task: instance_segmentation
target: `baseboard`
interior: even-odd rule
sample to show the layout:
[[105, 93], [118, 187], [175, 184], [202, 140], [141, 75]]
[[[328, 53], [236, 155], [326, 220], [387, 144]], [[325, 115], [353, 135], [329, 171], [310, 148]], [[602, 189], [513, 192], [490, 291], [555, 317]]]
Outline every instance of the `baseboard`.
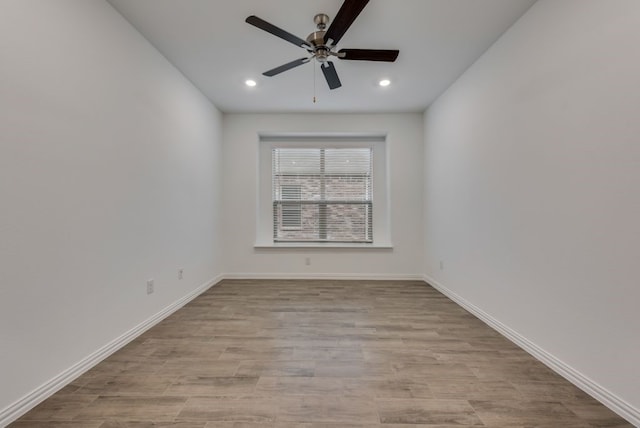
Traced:
[[474, 315], [495, 330], [520, 347], [573, 384], [600, 402], [635, 426], [640, 427], [640, 410], [631, 405], [594, 381], [512, 329], [437, 281], [428, 275], [424, 275], [423, 280], [428, 284]]
[[369, 273], [355, 274], [325, 273], [230, 273], [223, 276], [224, 279], [277, 279], [286, 280], [291, 279], [296, 280], [300, 279], [311, 280], [364, 280], [413, 281], [423, 281], [423, 276], [419, 274], [367, 274]]
[[219, 275], [163, 309], [138, 325], [91, 354], [6, 408], [0, 411], [0, 427], [3, 427], [16, 420], [27, 412], [112, 354], [123, 347], [146, 331], [160, 322], [211, 287], [217, 284], [222, 280], [223, 276]]

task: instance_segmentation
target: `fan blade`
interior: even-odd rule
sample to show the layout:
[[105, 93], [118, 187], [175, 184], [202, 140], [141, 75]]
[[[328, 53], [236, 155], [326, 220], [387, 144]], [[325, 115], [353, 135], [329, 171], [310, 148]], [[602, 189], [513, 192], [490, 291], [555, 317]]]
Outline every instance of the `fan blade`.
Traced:
[[394, 62], [397, 58], [400, 50], [384, 50], [362, 49], [341, 49], [338, 53], [338, 58], [345, 60], [379, 61], [388, 62]]
[[321, 68], [330, 89], [332, 90], [338, 88], [342, 86], [340, 80], [338, 76], [335, 68], [332, 62], [327, 62], [322, 64]]
[[280, 66], [270, 70], [263, 73], [263, 75], [270, 77], [274, 76], [288, 70], [306, 63], [311, 60], [308, 58], [301, 58]]
[[245, 21], [250, 24], [258, 28], [268, 32], [297, 46], [311, 49], [312, 47], [308, 42], [274, 25], [269, 23], [254, 15], [248, 17]]
[[325, 35], [324, 40], [328, 44], [331, 39], [330, 45], [333, 46], [337, 45], [339, 41], [367, 4], [369, 0], [345, 0], [330, 26]]

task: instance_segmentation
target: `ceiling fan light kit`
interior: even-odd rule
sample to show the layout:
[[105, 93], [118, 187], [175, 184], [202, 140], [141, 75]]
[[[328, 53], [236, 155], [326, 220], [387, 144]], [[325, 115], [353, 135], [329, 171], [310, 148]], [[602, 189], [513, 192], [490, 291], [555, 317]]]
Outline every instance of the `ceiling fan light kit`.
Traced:
[[254, 15], [247, 17], [246, 22], [254, 26], [306, 50], [310, 56], [301, 58], [264, 72], [263, 75], [271, 77], [306, 63], [314, 59], [318, 62], [330, 89], [336, 89], [342, 86], [335, 67], [330, 57], [335, 57], [341, 60], [373, 61], [394, 62], [399, 54], [399, 50], [363, 49], [342, 49], [336, 52], [335, 48], [340, 40], [370, 0], [345, 0], [332, 23], [327, 29], [330, 20], [328, 15], [321, 13], [314, 16], [314, 22], [318, 30], [313, 32], [304, 40]]

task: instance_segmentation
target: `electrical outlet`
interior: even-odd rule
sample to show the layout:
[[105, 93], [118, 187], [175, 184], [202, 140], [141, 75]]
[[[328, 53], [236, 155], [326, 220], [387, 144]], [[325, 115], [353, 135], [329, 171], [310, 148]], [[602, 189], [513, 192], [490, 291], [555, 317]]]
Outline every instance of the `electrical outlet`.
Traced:
[[309, 266], [310, 264], [311, 266], [311, 259], [310, 257], [306, 257], [305, 260], [305, 265]]
[[441, 261], [439, 262], [440, 270], [444, 270], [444, 261]]
[[154, 281], [153, 279], [149, 279], [148, 281], [147, 279], [147, 294], [152, 294], [154, 291]]
[[184, 270], [185, 269], [182, 268], [178, 269], [178, 279], [181, 280], [183, 279], [183, 274]]

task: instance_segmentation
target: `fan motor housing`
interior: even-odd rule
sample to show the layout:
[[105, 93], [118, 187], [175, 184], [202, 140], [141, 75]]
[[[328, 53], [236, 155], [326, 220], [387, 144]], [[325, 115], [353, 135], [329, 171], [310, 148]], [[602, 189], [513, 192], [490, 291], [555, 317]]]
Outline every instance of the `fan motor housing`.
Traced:
[[327, 61], [330, 54], [330, 50], [325, 44], [324, 38], [326, 31], [317, 31], [312, 33], [308, 36], [306, 40], [314, 47], [314, 52], [316, 60], [322, 63]]
[[325, 45], [324, 38], [326, 31], [317, 31], [310, 33], [306, 40], [307, 42], [311, 43], [314, 47], [323, 46]]

